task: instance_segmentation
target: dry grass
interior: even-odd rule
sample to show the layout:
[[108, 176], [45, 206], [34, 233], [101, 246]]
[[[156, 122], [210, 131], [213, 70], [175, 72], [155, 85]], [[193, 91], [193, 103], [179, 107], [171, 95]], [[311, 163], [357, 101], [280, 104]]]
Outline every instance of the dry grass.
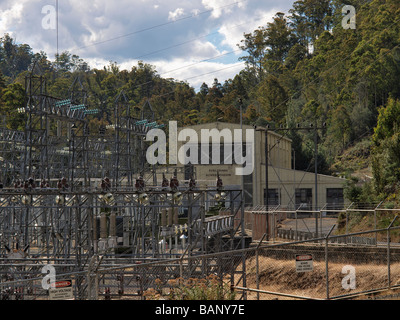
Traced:
[[[262, 290], [313, 298], [325, 299], [327, 295], [326, 270], [325, 262], [313, 261], [313, 272], [296, 273], [295, 260], [281, 260], [265, 257], [259, 257], [259, 265], [260, 280], [259, 289]], [[329, 295], [330, 297], [376, 289], [385, 288], [388, 283], [388, 270], [386, 265], [352, 264], [355, 269], [356, 281], [356, 288], [353, 290], [342, 288], [342, 281], [346, 274], [342, 274], [342, 268], [347, 264], [330, 263], [328, 267], [329, 279]], [[255, 256], [247, 260], [246, 267], [247, 275], [246, 279], [248, 288], [257, 288]], [[391, 281], [392, 285], [400, 285], [400, 264], [393, 264], [391, 267]], [[265, 294], [260, 294], [260, 299], [272, 299], [278, 297]], [[255, 299], [257, 294], [253, 292], [248, 294], [248, 299]], [[279, 297], [279, 299], [284, 299], [284, 297]]]

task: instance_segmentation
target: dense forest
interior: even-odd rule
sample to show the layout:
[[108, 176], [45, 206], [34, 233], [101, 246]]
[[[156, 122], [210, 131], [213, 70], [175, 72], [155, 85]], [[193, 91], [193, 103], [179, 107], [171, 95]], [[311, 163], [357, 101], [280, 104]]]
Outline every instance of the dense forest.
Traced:
[[[88, 95], [88, 103], [101, 111], [91, 119], [91, 127], [108, 124], [112, 120], [115, 97], [123, 90], [133, 108], [131, 112], [138, 112], [147, 100], [155, 111], [157, 121], [164, 124], [173, 119], [183, 126], [213, 121], [240, 122], [240, 103], [243, 108], [244, 123], [277, 127], [295, 128], [299, 125], [324, 127], [318, 131], [318, 160], [320, 173], [344, 175], [351, 178], [346, 193], [348, 198], [355, 201], [376, 201], [389, 197], [395, 200], [400, 180], [400, 1], [393, 0], [297, 0], [287, 14], [277, 12], [272, 21], [243, 35], [243, 40], [237, 45], [243, 52], [241, 59], [245, 62], [245, 68], [233, 78], [221, 83], [216, 78], [212, 84], [203, 83], [198, 93], [186, 82], [161, 78], [155, 67], [142, 61], [130, 70], [121, 70], [116, 61], [101, 69], [93, 69], [78, 56], [68, 52], [61, 53], [51, 61], [45, 52], [34, 53], [28, 44], [18, 44], [6, 33], [0, 40], [0, 107], [4, 125], [12, 129], [24, 129], [24, 116], [14, 111], [25, 104], [24, 79], [34, 62], [48, 79], [48, 94], [62, 98], [66, 98], [73, 82], [78, 76]], [[313, 170], [314, 143], [312, 131], [288, 130], [286, 134], [294, 141], [293, 146], [296, 153], [296, 169]], [[373, 179], [362, 184], [352, 174], [352, 169], [340, 163], [349, 148], [362, 144], [360, 155], [354, 156], [361, 162], [367, 156]], [[342, 23], [345, 15], [341, 10], [346, 4], [356, 7], [356, 28], [344, 28]]]

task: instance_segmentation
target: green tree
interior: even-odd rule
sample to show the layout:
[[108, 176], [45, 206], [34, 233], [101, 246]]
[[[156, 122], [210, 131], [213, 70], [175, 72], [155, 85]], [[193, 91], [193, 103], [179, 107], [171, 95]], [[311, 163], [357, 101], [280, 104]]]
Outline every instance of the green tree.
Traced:
[[258, 100], [262, 107], [261, 114], [265, 116], [276, 123], [285, 123], [286, 121], [285, 117], [287, 110], [287, 102], [288, 98], [287, 93], [285, 89], [280, 83], [279, 78], [272, 75], [269, 75], [258, 88]]
[[345, 149], [351, 138], [352, 131], [351, 120], [346, 107], [340, 104], [333, 112], [330, 129], [330, 133], [333, 139], [340, 142], [341, 146], [341, 152]]
[[26, 98], [25, 91], [21, 84], [16, 83], [8, 85], [5, 89], [3, 89], [1, 98], [2, 102], [2, 107], [1, 114], [6, 116], [7, 120], [7, 128], [15, 130], [24, 130], [25, 126], [25, 121], [26, 117], [25, 113], [18, 112], [18, 109], [25, 107], [26, 102]]
[[400, 128], [400, 101], [390, 98], [387, 105], [379, 109], [379, 115], [377, 121], [377, 125], [374, 130], [373, 141], [378, 147], [382, 141], [393, 136]]
[[331, 4], [331, 0], [299, 0], [294, 2], [293, 8], [289, 10], [290, 15], [289, 18], [291, 22], [290, 23], [296, 35], [300, 42], [305, 48], [309, 48], [310, 45], [313, 45], [318, 36], [325, 30], [329, 30], [331, 27], [331, 18], [333, 13]]
[[253, 33], [244, 33], [244, 40], [241, 40], [242, 45], [238, 45], [240, 49], [247, 52], [249, 54], [246, 56], [240, 57], [239, 60], [245, 61], [247, 72], [250, 77], [250, 80], [253, 86], [254, 85], [258, 84], [263, 78], [264, 71], [263, 64], [266, 51], [267, 47], [265, 40], [265, 27], [261, 27], [253, 31]]
[[278, 12], [273, 19], [273, 22], [268, 23], [264, 31], [265, 43], [267, 48], [265, 54], [266, 66], [269, 73], [275, 73], [275, 69], [277, 69], [273, 67], [277, 65], [279, 66], [283, 64], [291, 48], [295, 43], [294, 35], [289, 27], [288, 22], [283, 13]]
[[372, 150], [372, 166], [376, 191], [386, 197], [391, 192], [393, 192], [396, 185], [400, 180], [400, 101], [390, 98], [386, 107], [380, 107], [377, 125], [373, 137], [374, 146]]
[[31, 47], [27, 44], [16, 44], [14, 39], [8, 34], [5, 34], [0, 40], [0, 69], [5, 77], [9, 77], [11, 81], [15, 79], [20, 72], [27, 70], [31, 63], [33, 59], [34, 55]]

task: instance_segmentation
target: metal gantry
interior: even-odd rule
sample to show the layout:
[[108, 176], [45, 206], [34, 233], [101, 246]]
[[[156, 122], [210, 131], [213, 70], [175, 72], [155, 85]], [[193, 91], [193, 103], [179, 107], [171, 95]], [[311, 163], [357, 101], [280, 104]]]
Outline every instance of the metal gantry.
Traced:
[[[113, 123], [94, 132], [89, 132], [89, 117], [98, 112], [87, 105], [87, 95], [80, 81], [75, 80], [68, 97], [62, 99], [49, 96], [46, 91], [46, 80], [42, 75], [31, 72], [26, 78], [26, 106], [18, 111], [26, 115], [26, 126], [23, 132], [0, 128], [0, 180], [0, 272], [3, 280], [12, 275], [26, 277], [38, 273], [38, 266], [42, 264], [53, 264], [66, 271], [81, 271], [87, 269], [94, 257], [103, 256], [102, 263], [120, 264], [168, 259], [185, 256], [189, 257], [244, 248], [244, 207], [241, 190], [225, 190], [217, 185], [214, 189], [197, 187], [193, 178], [188, 184], [179, 184], [175, 174], [168, 180], [157, 183], [155, 168], [147, 164], [144, 137], [151, 128], [162, 127], [155, 121], [150, 102], [146, 102], [139, 117], [134, 117], [128, 98], [123, 91], [115, 99]], [[216, 261], [201, 259], [189, 265], [187, 274], [197, 274], [199, 269], [208, 270]], [[76, 282], [78, 293], [83, 297], [86, 291], [84, 278]], [[211, 215], [208, 209], [217, 205], [220, 211]], [[245, 274], [245, 260], [239, 273]], [[20, 269], [11, 268], [15, 263]]]

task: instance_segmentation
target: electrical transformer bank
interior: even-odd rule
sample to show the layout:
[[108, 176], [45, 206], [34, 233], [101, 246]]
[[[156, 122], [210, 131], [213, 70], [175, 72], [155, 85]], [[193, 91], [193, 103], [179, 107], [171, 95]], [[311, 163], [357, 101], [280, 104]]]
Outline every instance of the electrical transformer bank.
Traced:
[[[109, 124], [94, 128], [90, 120], [100, 112], [79, 78], [75, 79], [66, 97], [51, 97], [46, 90], [46, 79], [35, 63], [25, 80], [27, 101], [25, 107], [18, 110], [26, 118], [25, 131], [19, 131], [0, 127], [0, 257], [0, 275], [3, 281], [41, 277], [43, 265], [54, 265], [56, 272], [86, 272], [94, 269], [166, 261], [173, 259], [241, 249], [245, 246], [244, 236], [242, 190], [225, 189], [219, 175], [214, 187], [197, 185], [196, 173], [192, 167], [187, 179], [178, 179], [176, 168], [149, 164], [146, 160], [146, 150], [149, 144], [144, 137], [151, 128], [164, 128], [157, 122], [149, 100], [140, 106], [133, 106], [124, 91], [114, 98], [113, 111]], [[73, 281], [75, 298], [82, 298], [101, 293], [107, 298], [126, 292], [131, 287], [135, 295], [142, 295], [145, 290], [153, 286], [153, 281], [160, 276], [159, 270], [149, 268], [145, 275], [151, 280], [144, 282], [144, 274], [114, 274], [95, 280], [80, 275]], [[184, 266], [185, 275], [191, 276], [216, 272], [223, 276], [232, 272], [231, 268], [221, 268], [213, 261], [204, 258], [195, 266]], [[34, 292], [44, 292], [38, 284], [32, 284], [26, 288], [16, 287], [11, 291], [26, 299], [34, 299]], [[175, 278], [183, 272], [182, 266], [163, 269], [166, 278]], [[10, 297], [10, 292], [1, 287], [5, 297]]]

